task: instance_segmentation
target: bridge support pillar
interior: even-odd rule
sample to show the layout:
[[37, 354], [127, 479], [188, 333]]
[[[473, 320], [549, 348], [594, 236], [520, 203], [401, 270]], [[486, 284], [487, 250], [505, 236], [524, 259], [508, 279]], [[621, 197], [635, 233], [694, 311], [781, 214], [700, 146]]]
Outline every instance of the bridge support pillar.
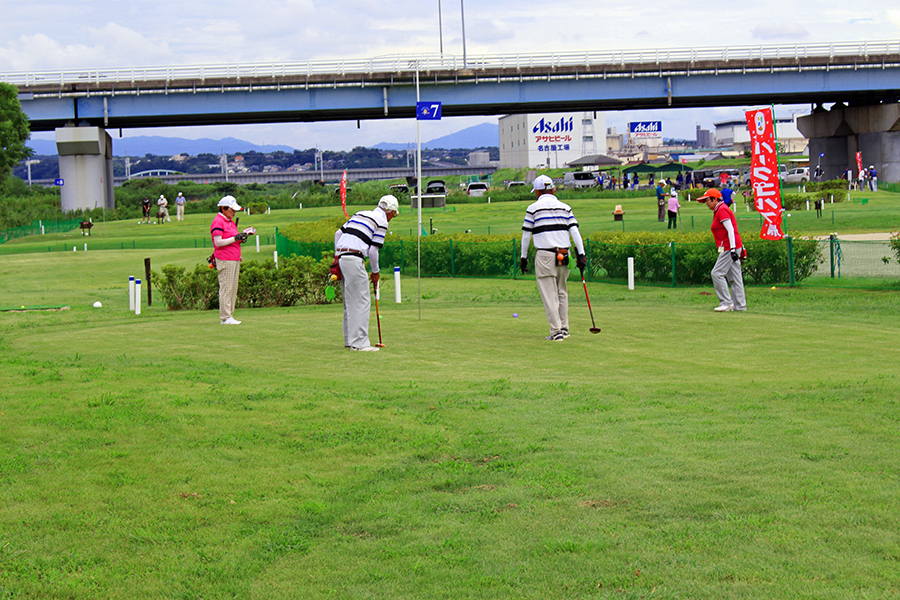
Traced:
[[856, 153], [861, 152], [864, 168], [874, 164], [880, 181], [900, 182], [900, 103], [865, 106], [848, 106], [837, 104], [829, 110], [817, 109], [812, 114], [797, 118], [798, 129], [809, 141], [810, 173], [814, 171], [816, 164], [821, 164], [824, 173], [823, 180], [838, 179], [848, 167], [857, 175]]
[[55, 129], [59, 159], [60, 177], [64, 181], [61, 191], [61, 207], [64, 212], [80, 209], [107, 208], [111, 209], [115, 207], [112, 155], [112, 140], [103, 128], [87, 126], [83, 127], [68, 126]]

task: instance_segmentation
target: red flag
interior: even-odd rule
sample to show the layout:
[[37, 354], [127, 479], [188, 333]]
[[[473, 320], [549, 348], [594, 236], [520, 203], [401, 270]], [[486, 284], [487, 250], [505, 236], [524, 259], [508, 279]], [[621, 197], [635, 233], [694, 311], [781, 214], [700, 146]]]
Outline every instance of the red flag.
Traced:
[[754, 195], [755, 208], [764, 220], [760, 235], [762, 239], [775, 240], [783, 239], [782, 217], [783, 209], [778, 171], [778, 164], [772, 111], [770, 107], [746, 112], [748, 127], [750, 133], [752, 153], [751, 166], [751, 183]]
[[346, 210], [346, 184], [347, 172], [348, 171], [344, 170], [341, 180], [340, 189], [340, 195], [342, 207], [345, 217], [350, 218]]
[[856, 154], [856, 160], [859, 174], [860, 173], [862, 173], [863, 169], [862, 163], [861, 152], [858, 151]]

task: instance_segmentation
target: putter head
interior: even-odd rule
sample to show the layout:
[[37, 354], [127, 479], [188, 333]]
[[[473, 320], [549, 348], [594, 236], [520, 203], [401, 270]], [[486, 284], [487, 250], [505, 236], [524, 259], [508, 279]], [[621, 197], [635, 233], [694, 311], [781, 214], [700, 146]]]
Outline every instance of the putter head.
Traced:
[[386, 346], [382, 343], [377, 343], [376, 345], [375, 343], [375, 347], [381, 348], [385, 348]]
[[596, 334], [601, 332], [601, 329], [596, 327], [589, 328], [591, 333]]

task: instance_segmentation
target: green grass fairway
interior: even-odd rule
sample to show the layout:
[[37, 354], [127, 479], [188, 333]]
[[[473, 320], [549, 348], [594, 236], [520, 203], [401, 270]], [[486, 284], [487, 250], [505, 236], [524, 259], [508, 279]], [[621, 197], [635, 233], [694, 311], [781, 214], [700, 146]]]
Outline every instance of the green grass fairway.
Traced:
[[340, 305], [236, 311], [241, 327], [220, 327], [216, 312], [168, 312], [157, 300], [138, 317], [127, 311], [127, 276], [143, 274], [143, 260], [192, 265], [202, 258], [195, 249], [12, 254], [0, 259], [0, 306], [65, 304], [63, 311], [0, 312], [0, 599], [56, 600], [215, 599], [454, 599], [875, 599], [900, 597], [900, 381], [896, 364], [900, 311], [897, 293], [830, 289], [748, 288], [749, 313], [714, 314], [712, 288], [662, 288], [588, 284], [599, 335], [593, 335], [582, 286], [569, 284], [572, 337], [560, 343], [544, 341], [548, 328], [533, 280], [423, 279], [420, 320], [416, 279], [403, 279], [403, 304], [395, 304], [392, 278], [385, 277], [381, 305], [384, 351], [355, 354], [342, 349]]

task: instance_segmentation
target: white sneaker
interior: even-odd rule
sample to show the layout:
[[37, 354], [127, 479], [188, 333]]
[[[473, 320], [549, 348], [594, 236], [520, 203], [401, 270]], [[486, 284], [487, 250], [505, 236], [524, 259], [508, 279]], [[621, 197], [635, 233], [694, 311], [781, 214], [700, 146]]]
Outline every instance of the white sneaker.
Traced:
[[371, 352], [375, 352], [379, 351], [379, 348], [373, 346], [369, 346], [369, 347], [360, 348], [350, 347], [350, 350], [354, 351]]
[[237, 325], [241, 324], [241, 321], [239, 321], [233, 318], [234, 317], [229, 317], [229, 318], [221, 322], [222, 325]]
[[734, 310], [734, 307], [731, 305], [719, 305], [721, 306], [717, 306], [714, 310], [716, 312], [729, 312]]

